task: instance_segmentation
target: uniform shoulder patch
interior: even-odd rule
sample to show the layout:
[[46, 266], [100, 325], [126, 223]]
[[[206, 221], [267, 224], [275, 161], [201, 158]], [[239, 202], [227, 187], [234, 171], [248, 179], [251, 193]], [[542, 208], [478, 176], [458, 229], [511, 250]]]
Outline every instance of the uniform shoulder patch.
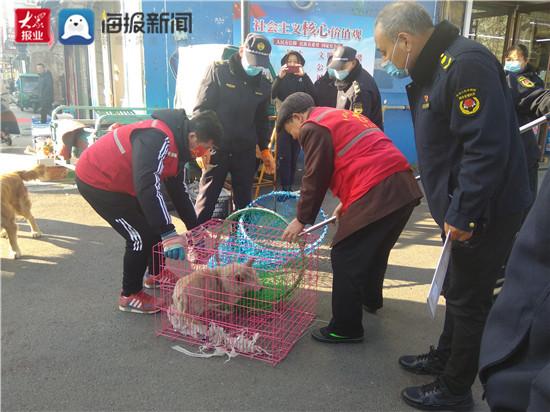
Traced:
[[214, 64], [217, 66], [223, 65], [229, 62], [226, 60], [217, 60], [219, 61], [215, 61]]
[[460, 111], [463, 115], [469, 116], [473, 115], [478, 112], [481, 108], [481, 103], [478, 96], [477, 89], [475, 88], [466, 88], [468, 89], [463, 89], [457, 92], [456, 96], [458, 107]]
[[454, 61], [454, 58], [447, 52], [443, 52], [440, 56], [440, 64], [443, 69], [444, 70], [448, 70]]
[[523, 87], [527, 88], [531, 88], [535, 87], [535, 83], [528, 78], [522, 75], [518, 77], [518, 81]]
[[363, 112], [363, 106], [361, 102], [355, 102], [352, 107], [352, 111], [357, 114], [362, 114]]

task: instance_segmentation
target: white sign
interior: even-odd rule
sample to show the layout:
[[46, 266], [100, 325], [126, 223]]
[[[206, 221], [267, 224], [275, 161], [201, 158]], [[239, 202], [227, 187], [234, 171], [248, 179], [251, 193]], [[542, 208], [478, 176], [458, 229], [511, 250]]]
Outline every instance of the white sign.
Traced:
[[433, 319], [435, 319], [436, 311], [440, 295], [442, 290], [446, 275], [450, 258], [452, 242], [450, 239], [450, 231], [446, 237], [442, 251], [437, 265], [434, 274], [427, 298], [428, 309]]

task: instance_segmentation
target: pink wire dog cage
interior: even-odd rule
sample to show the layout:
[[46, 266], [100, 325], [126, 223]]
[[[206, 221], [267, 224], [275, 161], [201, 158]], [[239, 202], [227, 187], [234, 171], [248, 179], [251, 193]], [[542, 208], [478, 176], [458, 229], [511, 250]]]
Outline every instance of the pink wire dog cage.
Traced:
[[281, 241], [282, 229], [254, 225], [242, 222], [212, 220], [187, 233], [186, 261], [176, 261], [163, 258], [160, 245], [156, 247], [154, 254], [160, 265], [161, 274], [160, 293], [156, 298], [156, 304], [161, 309], [155, 320], [156, 334], [198, 346], [202, 352], [214, 351], [233, 355], [237, 354], [267, 362], [274, 365], [282, 361], [305, 332], [315, 317], [317, 301], [318, 254], [305, 246], [316, 241], [315, 235], [308, 235], [300, 246]]

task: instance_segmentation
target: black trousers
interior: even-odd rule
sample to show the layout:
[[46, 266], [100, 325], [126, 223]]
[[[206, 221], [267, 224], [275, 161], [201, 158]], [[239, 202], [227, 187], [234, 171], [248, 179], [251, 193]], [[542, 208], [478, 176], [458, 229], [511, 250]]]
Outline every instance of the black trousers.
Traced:
[[528, 166], [528, 172], [529, 184], [532, 195], [532, 196], [533, 203], [537, 195], [538, 189], [538, 175], [539, 167], [538, 158], [537, 161], [531, 161], [531, 162]]
[[210, 163], [216, 165], [203, 173], [200, 181], [199, 190], [195, 206], [195, 210], [197, 215], [197, 222], [199, 225], [207, 221], [211, 218], [224, 183], [228, 173], [231, 173], [231, 180], [233, 192], [233, 200], [237, 210], [245, 207], [252, 201], [252, 186], [257, 168], [256, 161], [255, 149], [232, 153], [217, 150], [212, 156]]
[[330, 331], [340, 335], [353, 337], [362, 336], [364, 332], [362, 324], [362, 304], [368, 303], [368, 306], [382, 307], [382, 288], [390, 251], [397, 241], [411, 214], [417, 203], [416, 201], [370, 224], [336, 244], [331, 250], [331, 258], [333, 273], [332, 304], [332, 318], [329, 324]]
[[292, 136], [283, 131], [278, 136], [278, 145], [277, 149], [278, 165], [278, 173], [283, 190], [291, 190], [291, 187], [294, 181], [297, 165], [298, 156], [300, 152], [300, 145], [298, 141], [293, 139]]
[[41, 103], [40, 111], [41, 119], [41, 123], [46, 123], [47, 119], [47, 116], [51, 114], [52, 110], [52, 104], [50, 103]]
[[516, 234], [520, 228], [524, 213], [498, 218], [491, 224], [482, 229], [467, 242], [453, 242], [450, 261], [444, 291], [446, 302], [446, 308], [444, 328], [439, 340], [438, 349], [443, 359], [447, 358], [446, 366], [442, 377], [451, 390], [456, 393], [463, 393], [471, 387], [477, 375], [481, 339], [486, 319], [492, 305], [494, 287], [510, 252]]
[[158, 256], [153, 259], [152, 252], [153, 246], [161, 241], [160, 236], [154, 232], [148, 224], [136, 197], [125, 194], [100, 190], [88, 185], [77, 178], [76, 183], [79, 191], [84, 198], [98, 214], [110, 224], [126, 241], [126, 245], [123, 264], [122, 294], [126, 296], [139, 292], [142, 288], [145, 271], [149, 266], [149, 273], [155, 275], [159, 273], [159, 268], [162, 263]]

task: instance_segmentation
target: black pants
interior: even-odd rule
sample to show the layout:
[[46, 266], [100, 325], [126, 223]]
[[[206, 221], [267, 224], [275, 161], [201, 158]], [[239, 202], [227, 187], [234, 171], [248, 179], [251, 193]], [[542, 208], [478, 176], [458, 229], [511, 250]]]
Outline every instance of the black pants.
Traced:
[[532, 195], [532, 196], [533, 203], [537, 195], [538, 189], [538, 178], [539, 164], [538, 159], [535, 161], [532, 160], [530, 164], [528, 166], [528, 172], [529, 184]]
[[477, 375], [481, 339], [486, 319], [492, 304], [494, 286], [511, 249], [515, 236], [521, 225], [523, 213], [496, 219], [494, 223], [482, 229], [468, 242], [453, 242], [444, 293], [446, 300], [446, 308], [444, 328], [439, 340], [438, 349], [444, 359], [448, 358], [442, 378], [454, 393], [463, 393], [471, 387]]
[[283, 131], [278, 136], [278, 145], [277, 149], [278, 165], [278, 174], [280, 178], [280, 183], [284, 191], [285, 190], [291, 190], [291, 187], [294, 181], [296, 171], [298, 156], [300, 152], [300, 145], [298, 141], [293, 139], [292, 136]]
[[369, 306], [382, 307], [382, 290], [389, 254], [399, 237], [417, 203], [416, 201], [370, 224], [336, 244], [331, 251], [331, 258], [333, 273], [332, 304], [332, 318], [328, 328], [333, 332], [340, 335], [353, 337], [362, 336], [364, 332], [362, 324], [362, 304], [367, 302]]
[[52, 110], [52, 104], [50, 103], [41, 103], [40, 111], [41, 119], [41, 123], [46, 123], [47, 119], [47, 116], [51, 114]]
[[257, 171], [255, 149], [233, 153], [218, 151], [212, 155], [210, 163], [216, 166], [203, 173], [200, 181], [199, 190], [195, 206], [195, 210], [197, 215], [197, 222], [199, 225], [207, 221], [211, 218], [224, 183], [228, 173], [231, 173], [231, 180], [233, 192], [233, 200], [237, 209], [241, 209], [247, 206], [252, 200], [252, 187], [256, 170]]
[[161, 241], [160, 236], [154, 232], [148, 224], [139, 204], [136, 198], [127, 194], [117, 193], [100, 190], [88, 185], [77, 178], [76, 183], [79, 191], [84, 198], [100, 216], [106, 220], [126, 241], [126, 247], [123, 262], [122, 294], [128, 296], [141, 290], [145, 271], [149, 266], [149, 272], [154, 275], [159, 273], [160, 259], [152, 257], [152, 247]]

